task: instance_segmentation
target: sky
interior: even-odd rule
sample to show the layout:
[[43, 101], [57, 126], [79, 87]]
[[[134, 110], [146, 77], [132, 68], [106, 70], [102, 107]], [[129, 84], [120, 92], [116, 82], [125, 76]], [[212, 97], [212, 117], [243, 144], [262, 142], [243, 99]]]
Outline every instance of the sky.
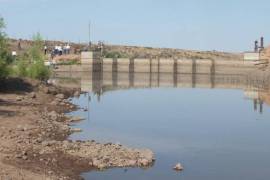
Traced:
[[91, 41], [96, 42], [100, 40], [110, 44], [128, 45], [132, 45], [154, 47], [161, 47], [200, 50], [215, 50], [233, 52], [239, 52], [253, 49], [253, 42], [264, 35], [266, 43], [270, 44], [270, 25], [269, 21], [270, 13], [270, 0], [163, 0], [55, 0], [0, 0], [0, 14], [5, 20], [7, 26], [6, 31], [9, 36], [13, 38], [17, 38], [30, 39], [34, 33], [40, 32], [45, 39], [56, 40], [62, 40], [76, 42], [88, 42], [88, 25], [91, 20]]

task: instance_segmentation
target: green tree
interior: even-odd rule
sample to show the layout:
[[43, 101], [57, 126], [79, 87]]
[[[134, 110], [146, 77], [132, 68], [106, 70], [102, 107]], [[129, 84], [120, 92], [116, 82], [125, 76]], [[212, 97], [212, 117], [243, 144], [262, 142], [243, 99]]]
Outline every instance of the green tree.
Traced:
[[5, 25], [4, 20], [1, 16], [0, 18], [0, 78], [4, 78], [8, 76], [9, 74], [9, 69], [8, 65], [12, 62], [12, 57], [8, 49], [7, 37], [5, 31], [4, 33]]

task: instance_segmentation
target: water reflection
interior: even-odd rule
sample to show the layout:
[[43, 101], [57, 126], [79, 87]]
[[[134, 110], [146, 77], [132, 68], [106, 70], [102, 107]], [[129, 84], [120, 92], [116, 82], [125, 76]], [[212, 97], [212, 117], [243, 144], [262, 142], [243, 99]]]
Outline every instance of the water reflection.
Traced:
[[99, 102], [105, 93], [112, 91], [127, 89], [154, 88], [165, 88], [169, 87], [178, 88], [197, 88], [220, 89], [243, 89], [244, 97], [253, 101], [253, 105], [254, 111], [263, 113], [263, 107], [264, 103], [270, 106], [270, 93], [269, 88], [270, 84], [270, 80], [269, 76], [259, 76], [248, 74], [219, 74], [213, 73], [214, 69], [211, 74], [204, 74], [194, 73], [188, 74], [166, 73], [137, 73], [131, 72], [127, 73], [114, 71], [110, 72], [104, 72], [101, 70], [97, 70], [89, 72], [72, 73], [68, 72], [56, 73], [51, 80], [55, 83], [64, 86], [69, 86], [80, 87], [82, 91], [92, 93], [97, 96]]

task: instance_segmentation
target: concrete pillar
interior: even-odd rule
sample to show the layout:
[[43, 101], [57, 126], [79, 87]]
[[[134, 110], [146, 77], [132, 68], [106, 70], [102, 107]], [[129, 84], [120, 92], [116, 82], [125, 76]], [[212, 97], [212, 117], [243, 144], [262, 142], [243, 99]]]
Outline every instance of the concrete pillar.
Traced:
[[117, 59], [118, 68], [118, 72], [124, 72], [128, 73], [129, 72], [130, 60], [131, 59], [125, 58], [121, 58]]
[[201, 74], [209, 74], [211, 73], [212, 61], [209, 59], [200, 59], [196, 60], [196, 73]]
[[103, 65], [102, 69], [103, 69], [104, 72], [112, 72], [113, 60], [112, 58], [104, 58], [102, 63]]
[[163, 73], [172, 73], [174, 70], [174, 60], [172, 59], [160, 59], [160, 72]]
[[159, 71], [159, 60], [157, 59], [152, 59], [150, 60], [151, 62], [151, 70], [150, 68], [151, 73], [158, 73]]
[[150, 59], [134, 59], [134, 73], [139, 73], [137, 72], [142, 73], [150, 73]]
[[82, 52], [81, 55], [81, 64], [83, 65], [87, 64], [85, 65], [93, 64], [94, 57], [93, 52]]
[[188, 74], [192, 73], [192, 60], [190, 59], [178, 59], [177, 62], [177, 73], [180, 74]]

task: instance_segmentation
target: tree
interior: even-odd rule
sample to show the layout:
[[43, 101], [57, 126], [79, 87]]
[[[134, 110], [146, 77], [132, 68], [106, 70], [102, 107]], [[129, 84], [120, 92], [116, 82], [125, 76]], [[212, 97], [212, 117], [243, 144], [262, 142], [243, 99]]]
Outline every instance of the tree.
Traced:
[[1, 16], [0, 18], [0, 78], [4, 78], [8, 76], [9, 72], [9, 68], [8, 66], [12, 61], [12, 57], [8, 49], [7, 37], [5, 31], [4, 33], [5, 25], [4, 20]]

